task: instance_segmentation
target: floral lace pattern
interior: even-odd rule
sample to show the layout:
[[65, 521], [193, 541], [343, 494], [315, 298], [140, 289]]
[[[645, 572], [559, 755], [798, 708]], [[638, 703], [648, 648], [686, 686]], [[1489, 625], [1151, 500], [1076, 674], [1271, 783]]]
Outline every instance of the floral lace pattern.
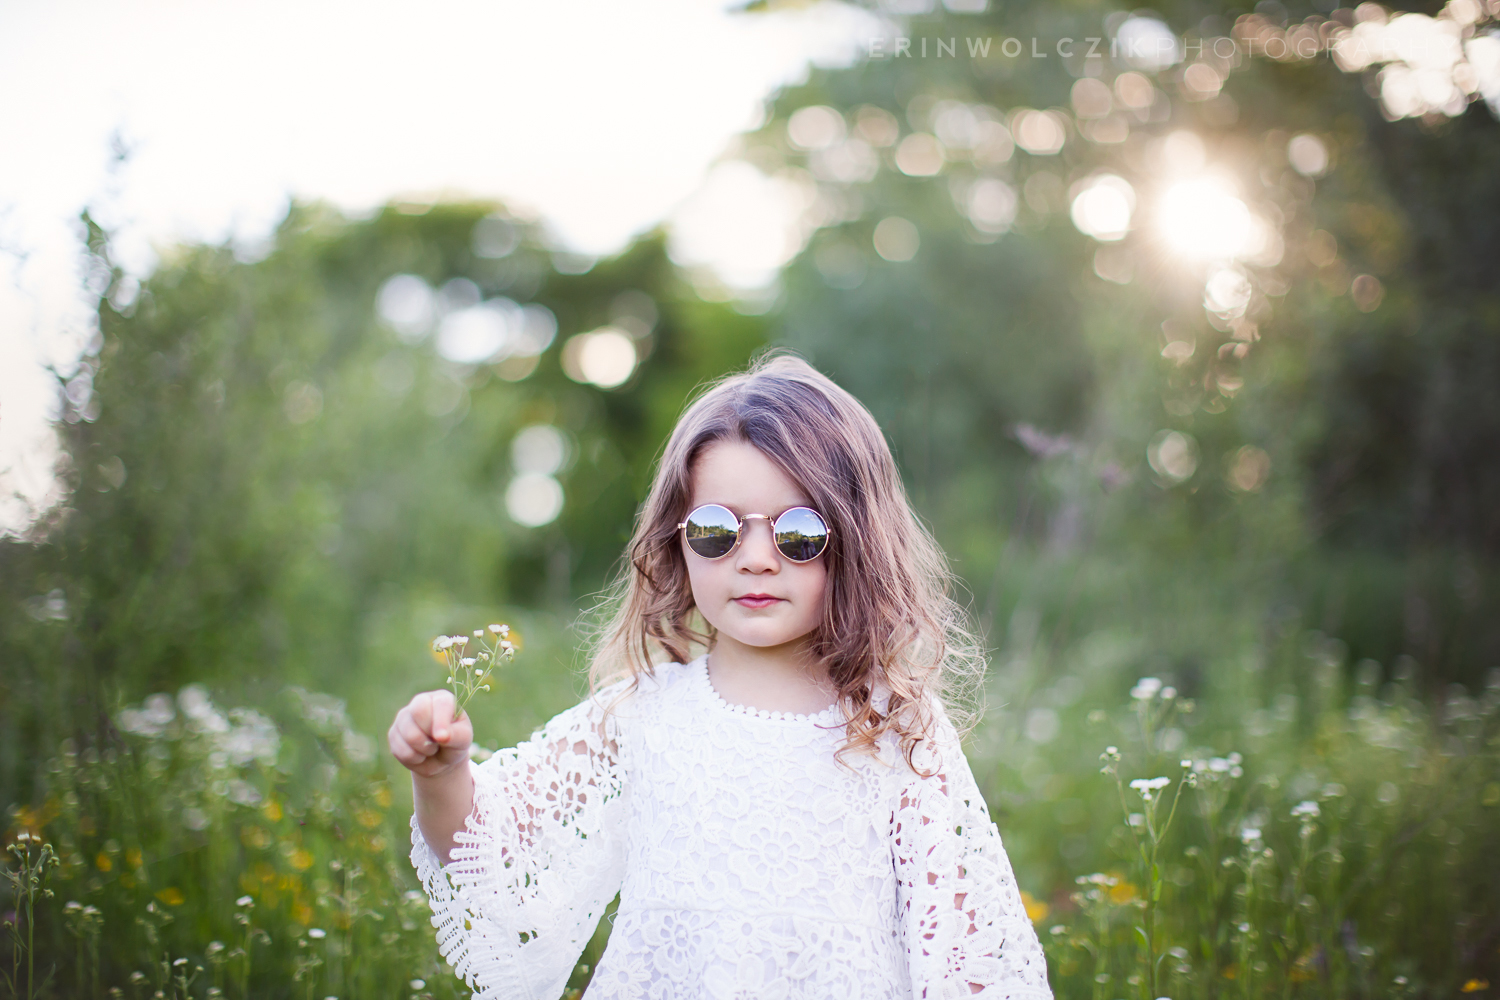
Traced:
[[951, 727], [943, 717], [937, 746], [916, 760], [932, 777], [915, 775], [888, 741], [878, 758], [849, 754], [844, 765], [832, 758], [843, 737], [839, 707], [804, 716], [730, 706], [714, 691], [702, 656], [688, 665], [664, 664], [629, 696], [623, 682], [556, 716], [531, 740], [474, 765], [475, 808], [443, 867], [412, 820], [412, 859], [431, 899], [441, 952], [483, 999], [556, 1000], [611, 898], [621, 895], [608, 946], [585, 994], [586, 1000], [737, 998], [772, 1000], [995, 998], [1050, 1000], [1044, 960], [1001, 842]]

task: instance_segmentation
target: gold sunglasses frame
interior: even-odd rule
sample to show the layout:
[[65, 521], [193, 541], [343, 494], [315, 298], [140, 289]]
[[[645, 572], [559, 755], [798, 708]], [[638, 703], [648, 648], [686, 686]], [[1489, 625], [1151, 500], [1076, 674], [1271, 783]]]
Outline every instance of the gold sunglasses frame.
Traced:
[[[814, 508], [804, 505], [795, 505], [782, 511], [774, 518], [766, 514], [750, 513], [740, 516], [736, 528], [736, 538], [729, 550], [718, 556], [705, 556], [695, 550], [686, 535], [686, 526], [693, 513], [709, 506], [715, 506], [727, 511], [734, 517], [733, 511], [723, 504], [709, 503], [694, 507], [677, 527], [685, 545], [694, 555], [707, 561], [717, 561], [733, 554], [745, 537], [745, 522], [756, 518], [768, 521], [773, 531], [773, 544], [780, 555], [795, 565], [805, 565], [826, 554], [833, 535], [833, 530], [823, 515]], [[797, 560], [785, 554], [775, 542], [775, 523], [782, 517], [795, 510], [806, 510], [813, 514], [824, 526], [826, 532], [824, 544], [817, 554], [806, 560]]]

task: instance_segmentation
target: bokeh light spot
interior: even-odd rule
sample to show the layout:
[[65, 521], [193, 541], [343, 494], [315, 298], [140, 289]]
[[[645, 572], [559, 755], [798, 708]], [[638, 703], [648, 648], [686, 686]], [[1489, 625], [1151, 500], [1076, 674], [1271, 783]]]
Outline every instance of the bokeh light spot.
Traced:
[[601, 388], [613, 388], [625, 383], [634, 372], [638, 358], [633, 340], [627, 333], [615, 327], [602, 327], [597, 330], [572, 337], [564, 345], [562, 363], [565, 374], [576, 382], [596, 385]]
[[476, 223], [472, 233], [471, 242], [475, 254], [480, 257], [494, 259], [503, 258], [515, 251], [519, 247], [521, 239], [520, 230], [504, 216], [496, 214], [485, 217]]
[[537, 527], [553, 522], [561, 512], [564, 502], [564, 492], [560, 483], [550, 475], [538, 473], [522, 473], [512, 479], [503, 497], [507, 513], [514, 522], [526, 527]]
[[1173, 485], [1185, 481], [1193, 475], [1198, 465], [1198, 450], [1196, 442], [1191, 436], [1172, 430], [1163, 430], [1154, 435], [1147, 449], [1148, 464], [1164, 480]]
[[418, 340], [429, 332], [435, 315], [436, 305], [433, 289], [419, 276], [408, 274], [397, 274], [387, 279], [377, 293], [377, 312], [381, 319], [403, 339], [409, 342]]
[[920, 236], [916, 226], [912, 222], [900, 217], [892, 216], [884, 219], [876, 226], [873, 236], [873, 243], [876, 251], [883, 259], [893, 262], [903, 262], [911, 260], [915, 255], [920, 245]]
[[1115, 174], [1102, 174], [1090, 180], [1074, 197], [1071, 209], [1071, 217], [1074, 224], [1081, 232], [1102, 242], [1118, 241], [1128, 232], [1135, 203], [1134, 190], [1128, 182]]
[[1187, 67], [1183, 72], [1184, 95], [1194, 100], [1206, 100], [1218, 95], [1223, 85], [1223, 80], [1218, 71], [1206, 63], [1198, 62]]
[[1321, 139], [1314, 135], [1305, 133], [1294, 136], [1289, 142], [1287, 150], [1288, 160], [1297, 172], [1308, 177], [1320, 177], [1327, 171], [1329, 164], [1329, 155], [1327, 147]]
[[1252, 296], [1252, 287], [1247, 276], [1236, 268], [1222, 268], [1213, 272], [1205, 283], [1204, 306], [1213, 313], [1226, 318], [1235, 317], [1243, 314]]
[[484, 303], [448, 313], [440, 323], [436, 343], [437, 350], [445, 359], [462, 364], [473, 364], [487, 361], [497, 356], [507, 345], [510, 333], [510, 323], [506, 308], [495, 303]]
[[1231, 488], [1240, 492], [1255, 492], [1262, 488], [1269, 476], [1271, 468], [1271, 460], [1268, 454], [1261, 449], [1247, 444], [1234, 452], [1230, 460], [1226, 474], [1226, 481]]
[[1054, 155], [1062, 149], [1066, 136], [1065, 128], [1057, 115], [1051, 112], [1020, 108], [1013, 116], [1011, 126], [1015, 141], [1025, 151], [1034, 155]]
[[1150, 79], [1140, 73], [1129, 71], [1119, 75], [1114, 82], [1114, 93], [1124, 107], [1139, 111], [1150, 108], [1154, 102], [1156, 91]]
[[1363, 312], [1373, 312], [1380, 304], [1384, 296], [1384, 289], [1380, 281], [1372, 275], [1362, 274], [1354, 278], [1350, 288], [1350, 294], [1356, 307]]
[[945, 162], [944, 152], [936, 137], [927, 133], [917, 132], [909, 135], [901, 141], [896, 153], [896, 166], [904, 173], [910, 176], [931, 176], [940, 172]]
[[1013, 156], [1015, 145], [1013, 137], [1005, 125], [997, 121], [985, 120], [976, 125], [975, 144], [970, 155], [977, 165], [998, 165], [1008, 162]]
[[569, 450], [568, 438], [556, 427], [544, 423], [527, 427], [518, 432], [512, 441], [511, 450], [512, 467], [519, 473], [533, 473], [545, 475], [555, 475], [567, 461]]
[[1112, 95], [1108, 86], [1096, 78], [1086, 77], [1076, 80], [1071, 89], [1070, 98], [1076, 115], [1081, 119], [1093, 119], [1102, 118], [1109, 114], [1113, 107]]
[[826, 148], [843, 139], [846, 131], [844, 119], [835, 108], [818, 105], [800, 108], [789, 117], [787, 125], [788, 137], [794, 146], [806, 150], [816, 150]]
[[1182, 60], [1182, 43], [1168, 25], [1155, 17], [1133, 16], [1123, 22], [1117, 30], [1115, 40], [1119, 54], [1128, 64], [1138, 69], [1158, 71], [1176, 64]]
[[871, 105], [862, 105], [855, 111], [855, 130], [863, 140], [876, 147], [887, 147], [895, 144], [899, 136], [899, 124], [895, 116], [885, 109]]
[[1016, 190], [1004, 181], [996, 178], [984, 178], [975, 182], [969, 187], [965, 201], [966, 214], [975, 228], [985, 233], [998, 234], [1008, 230], [1016, 217], [1019, 199]]

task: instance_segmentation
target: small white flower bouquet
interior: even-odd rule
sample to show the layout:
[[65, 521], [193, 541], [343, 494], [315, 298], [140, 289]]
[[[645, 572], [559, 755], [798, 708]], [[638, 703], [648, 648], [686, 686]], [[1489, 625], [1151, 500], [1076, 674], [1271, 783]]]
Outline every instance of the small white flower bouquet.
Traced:
[[509, 661], [514, 658], [516, 647], [507, 624], [491, 624], [485, 629], [477, 629], [470, 635], [437, 636], [432, 643], [433, 652], [442, 654], [448, 673], [447, 682], [453, 689], [457, 703], [457, 716], [462, 718], [467, 704], [477, 692], [490, 690], [492, 674], [502, 661]]

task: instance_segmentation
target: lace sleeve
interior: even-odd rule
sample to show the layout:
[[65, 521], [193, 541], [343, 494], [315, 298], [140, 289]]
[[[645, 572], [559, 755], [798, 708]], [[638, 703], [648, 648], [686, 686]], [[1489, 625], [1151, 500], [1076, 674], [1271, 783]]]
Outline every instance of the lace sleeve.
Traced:
[[457, 834], [448, 865], [441, 865], [412, 816], [412, 861], [429, 897], [441, 953], [482, 1000], [556, 1000], [606, 907], [622, 886], [624, 867], [624, 787], [617, 713], [603, 713], [617, 692], [608, 689], [551, 719], [532, 739], [470, 766], [474, 781], [474, 810]]
[[936, 754], [919, 752], [913, 759], [924, 770], [937, 772], [925, 780], [907, 768], [894, 808], [893, 843], [898, 899], [897, 914], [915, 999], [924, 1000], [964, 1000], [976, 996], [998, 1000], [1051, 1000], [1042, 948], [1026, 912], [999, 833], [980, 794], [952, 726], [939, 710]]

